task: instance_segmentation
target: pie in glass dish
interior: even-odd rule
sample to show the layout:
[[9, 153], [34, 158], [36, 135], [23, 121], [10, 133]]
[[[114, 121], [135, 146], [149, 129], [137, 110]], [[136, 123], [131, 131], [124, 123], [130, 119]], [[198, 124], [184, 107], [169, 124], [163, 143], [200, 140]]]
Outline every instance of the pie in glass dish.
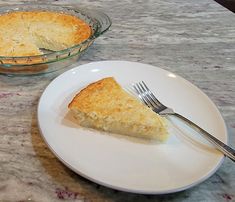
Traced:
[[47, 11], [18, 11], [14, 12], [11, 12], [0, 16], [0, 56], [29, 56], [42, 55], [43, 53], [40, 49], [46, 49], [54, 51], [59, 51], [71, 47], [84, 41], [90, 37], [91, 33], [91, 28], [87, 23], [80, 19], [74, 16], [62, 13], [51, 12]]
[[42, 4], [17, 4], [13, 5], [0, 7], [0, 74], [15, 75], [31, 75], [42, 74], [56, 71], [69, 66], [77, 62], [82, 53], [93, 44], [94, 40], [108, 30], [111, 25], [111, 20], [107, 15], [100, 11], [88, 8], [82, 8], [75, 5], [72, 6], [66, 5], [67, 6]]

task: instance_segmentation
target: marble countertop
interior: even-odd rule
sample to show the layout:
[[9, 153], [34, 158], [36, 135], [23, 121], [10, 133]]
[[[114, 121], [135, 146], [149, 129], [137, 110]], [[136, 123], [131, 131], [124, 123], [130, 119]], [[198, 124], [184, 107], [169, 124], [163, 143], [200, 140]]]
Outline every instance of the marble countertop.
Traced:
[[[107, 60], [128, 60], [151, 64], [178, 74], [193, 83], [209, 96], [219, 109], [227, 125], [231, 145], [235, 146], [235, 25], [234, 14], [211, 0], [198, 1], [194, 0], [168, 0], [164, 1], [158, 0], [141, 1], [127, 0], [120, 1], [90, 0], [81, 0], [78, 5], [99, 9], [108, 14], [113, 22], [112, 26], [109, 31], [95, 41], [91, 48], [80, 59], [76, 64], [84, 64], [92, 61]], [[0, 201], [80, 201], [131, 201], [140, 202], [157, 201], [194, 202], [204, 201], [227, 202], [235, 201], [235, 165], [231, 160], [226, 159], [216, 173], [206, 181], [188, 190], [168, 195], [141, 195], [116, 191], [96, 184], [81, 177], [63, 165], [50, 151], [40, 135], [37, 123], [37, 107], [38, 101], [45, 87], [57, 76], [71, 67], [69, 67], [61, 71], [40, 76], [30, 77], [11, 77], [0, 75]], [[52, 0], [46, 2], [60, 4], [76, 4], [76, 1], [68, 1]], [[8, 1], [8, 3], [17, 3], [20, 1]], [[0, 1], [0, 4], [6, 4], [6, 1]], [[41, 1], [29, 1], [32, 3]]]

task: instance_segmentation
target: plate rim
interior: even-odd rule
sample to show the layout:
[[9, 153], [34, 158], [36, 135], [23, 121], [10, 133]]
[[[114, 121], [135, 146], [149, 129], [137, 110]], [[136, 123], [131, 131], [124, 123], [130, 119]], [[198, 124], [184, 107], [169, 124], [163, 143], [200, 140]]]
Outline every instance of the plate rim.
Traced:
[[214, 108], [219, 116], [222, 122], [224, 132], [225, 136], [225, 141], [227, 144], [229, 140], [228, 136], [228, 132], [225, 121], [222, 115], [215, 104], [209, 97], [208, 95], [204, 93], [201, 89], [189, 81], [177, 74], [154, 65], [137, 62], [120, 60], [105, 60], [101, 61], [95, 61], [79, 65], [75, 67], [64, 72], [51, 81], [46, 87], [41, 95], [38, 103], [37, 112], [37, 120], [38, 126], [40, 133], [41, 136], [48, 147], [57, 158], [66, 166], [74, 172], [79, 175], [91, 181], [91, 182], [99, 184], [105, 187], [125, 192], [139, 194], [157, 195], [164, 194], [174, 193], [189, 189], [201, 183], [209, 178], [219, 169], [223, 162], [226, 156], [222, 155], [221, 156], [221, 157], [213, 168], [214, 169], [209, 170], [209, 172], [204, 174], [200, 179], [188, 185], [179, 187], [174, 189], [162, 190], [158, 191], [154, 190], [141, 190], [124, 188], [119, 186], [115, 186], [111, 184], [101, 181], [91, 177], [80, 171], [73, 166], [71, 165], [67, 162], [61, 157], [59, 155], [51, 146], [43, 134], [40, 123], [39, 118], [39, 112], [40, 104], [46, 90], [58, 80], [65, 76], [65, 75], [70, 74], [74, 71], [81, 68], [84, 68], [84, 66], [97, 64], [98, 63], [108, 63], [112, 62], [117, 63], [117, 62], [134, 64], [138, 64], [145, 65], [152, 68], [155, 68], [161, 71], [168, 73], [172, 73], [177, 76], [177, 77], [198, 90], [201, 94], [203, 94]]

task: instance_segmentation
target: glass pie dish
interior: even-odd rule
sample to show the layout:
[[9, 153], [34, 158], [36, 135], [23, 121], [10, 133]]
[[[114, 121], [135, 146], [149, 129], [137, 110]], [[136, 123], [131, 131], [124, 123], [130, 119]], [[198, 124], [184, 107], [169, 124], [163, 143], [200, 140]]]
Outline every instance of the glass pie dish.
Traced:
[[30, 56], [22, 56], [18, 57], [0, 56], [0, 74], [15, 75], [32, 75], [43, 74], [59, 70], [76, 62], [80, 56], [94, 41], [98, 37], [108, 30], [111, 25], [111, 21], [109, 17], [105, 14], [100, 11], [92, 9], [78, 8], [69, 6], [53, 5], [47, 5], [35, 4], [31, 5], [27, 4], [20, 4], [16, 5], [6, 6], [0, 8], [0, 15], [16, 11], [46, 11], [57, 12], [71, 15], [79, 18], [84, 21], [90, 26], [91, 30], [91, 34], [88, 39], [78, 44], [68, 48], [62, 50], [56, 51], [47, 50], [39, 49], [44, 53], [40, 55]]

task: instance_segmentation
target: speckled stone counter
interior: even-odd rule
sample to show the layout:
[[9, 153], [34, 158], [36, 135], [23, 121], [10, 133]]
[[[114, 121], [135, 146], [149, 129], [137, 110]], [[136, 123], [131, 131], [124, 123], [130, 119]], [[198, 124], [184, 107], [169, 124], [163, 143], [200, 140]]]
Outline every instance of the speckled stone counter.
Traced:
[[[157, 0], [137, 1], [125, 0], [121, 1], [88, 0], [79, 1], [79, 5], [100, 9], [109, 15], [113, 22], [111, 29], [98, 39], [76, 64], [84, 64], [92, 61], [107, 60], [128, 60], [151, 64], [178, 74], [193, 83], [209, 96], [219, 109], [228, 127], [230, 144], [235, 146], [235, 17], [233, 13], [227, 10], [212, 0], [199, 1], [195, 0], [186, 1], [182, 0]], [[228, 202], [235, 201], [235, 164], [227, 158], [216, 173], [206, 181], [188, 190], [168, 195], [141, 195], [117, 191], [100, 186], [81, 177], [64, 166], [50, 151], [40, 135], [37, 123], [37, 106], [40, 96], [47, 85], [57, 76], [72, 67], [69, 67], [61, 71], [42, 76], [28, 77], [8, 77], [0, 74], [0, 201], [87, 201], [136, 201], [146, 202], [157, 201], [196, 202], [203, 201]], [[76, 4], [76, 1], [47, 1], [47, 3], [68, 4]], [[8, 3], [15, 3], [19, 1], [8, 1]], [[1, 4], [6, 4], [6, 1], [0, 1]], [[32, 3], [41, 1], [29, 1]]]

